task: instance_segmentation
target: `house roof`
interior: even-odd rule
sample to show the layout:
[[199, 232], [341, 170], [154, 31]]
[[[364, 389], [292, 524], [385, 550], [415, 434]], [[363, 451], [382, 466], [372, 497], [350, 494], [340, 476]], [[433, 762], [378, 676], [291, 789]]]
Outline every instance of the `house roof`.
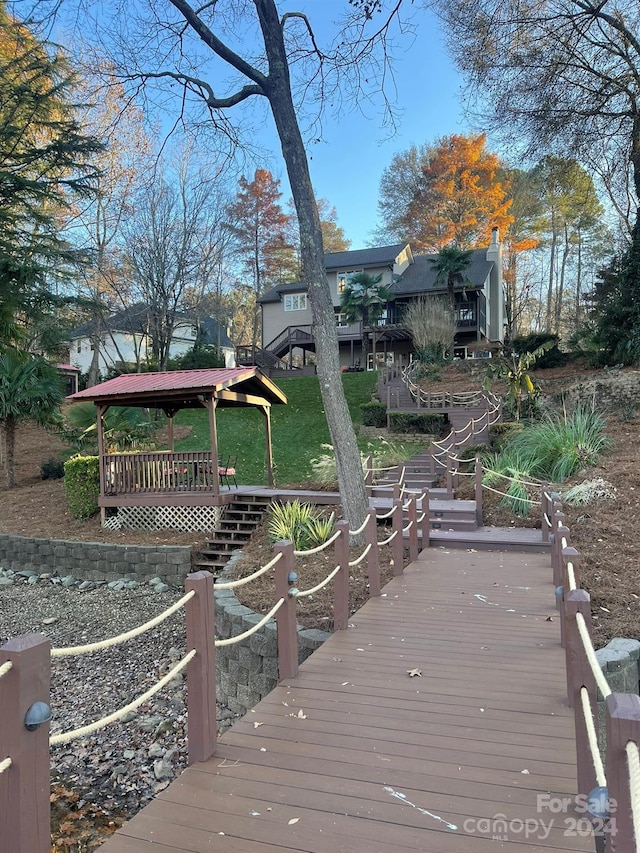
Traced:
[[325, 254], [324, 259], [325, 270], [347, 271], [354, 268], [377, 266], [393, 265], [400, 254], [408, 245], [401, 243], [387, 246], [361, 249]]
[[287, 399], [283, 392], [255, 366], [239, 368], [227, 368], [124, 374], [69, 396], [67, 400], [74, 402], [89, 400], [102, 405], [121, 405], [144, 407], [166, 407], [176, 410], [183, 408], [199, 408], [202, 404], [202, 400], [212, 396], [220, 407], [237, 406], [251, 406], [269, 404], [287, 404]]
[[[102, 331], [145, 334], [148, 330], [148, 321], [149, 307], [143, 303], [136, 303], [130, 307], [114, 313], [102, 321]], [[186, 322], [199, 323], [203, 334], [202, 342], [207, 344], [218, 345], [218, 323], [213, 317], [203, 317], [199, 318], [192, 312], [177, 312], [175, 318], [177, 325]], [[87, 337], [95, 332], [96, 324], [93, 320], [71, 330], [70, 340]], [[234, 347], [225, 330], [220, 327], [220, 347]]]
[[[391, 285], [390, 290], [397, 296], [407, 296], [431, 292], [445, 292], [447, 288], [446, 281], [436, 281], [437, 274], [431, 261], [437, 258], [437, 254], [414, 255], [414, 263], [407, 268], [400, 278]], [[464, 272], [464, 284], [460, 284], [457, 289], [469, 288], [479, 289], [484, 286], [494, 265], [493, 261], [486, 261], [486, 249], [477, 249], [472, 252], [469, 266]]]

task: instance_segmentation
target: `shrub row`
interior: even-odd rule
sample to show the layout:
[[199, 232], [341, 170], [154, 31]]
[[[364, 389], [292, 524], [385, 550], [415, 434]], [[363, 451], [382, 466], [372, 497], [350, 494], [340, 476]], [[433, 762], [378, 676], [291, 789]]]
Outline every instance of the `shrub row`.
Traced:
[[78, 519], [90, 518], [98, 512], [98, 498], [100, 490], [99, 479], [99, 460], [97, 456], [77, 456], [67, 461], [64, 466], [64, 482], [66, 499], [69, 510], [74, 517]]

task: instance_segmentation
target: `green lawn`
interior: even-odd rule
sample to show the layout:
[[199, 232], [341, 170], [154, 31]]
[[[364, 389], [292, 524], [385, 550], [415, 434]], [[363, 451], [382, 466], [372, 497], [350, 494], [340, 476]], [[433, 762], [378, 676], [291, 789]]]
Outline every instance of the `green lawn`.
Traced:
[[[272, 433], [276, 483], [301, 483], [312, 478], [311, 460], [322, 454], [321, 444], [328, 444], [330, 440], [317, 377], [301, 377], [276, 380], [277, 384], [288, 398], [287, 406], [272, 406]], [[218, 410], [217, 419], [219, 455], [221, 460], [237, 457], [238, 482], [247, 485], [267, 484], [264, 418], [261, 412], [252, 408], [227, 408]], [[370, 402], [378, 376], [373, 372], [343, 374], [342, 378], [352, 419], [357, 428], [362, 423], [360, 404]], [[210, 446], [207, 412], [203, 410], [183, 410], [176, 416], [175, 424], [190, 425], [193, 431], [189, 437], [176, 443], [176, 450], [206, 450]], [[361, 446], [366, 447], [366, 440]]]

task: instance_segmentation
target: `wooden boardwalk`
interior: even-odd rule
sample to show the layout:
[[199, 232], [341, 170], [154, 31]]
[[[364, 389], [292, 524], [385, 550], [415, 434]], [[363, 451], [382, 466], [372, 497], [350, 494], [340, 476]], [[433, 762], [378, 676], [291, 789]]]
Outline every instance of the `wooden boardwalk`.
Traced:
[[431, 548], [353, 616], [349, 629], [334, 635], [300, 667], [299, 675], [279, 687], [219, 739], [218, 753], [207, 762], [192, 766], [100, 849], [102, 853], [274, 853], [281, 850], [320, 853], [394, 853], [402, 850], [435, 853], [481, 853], [503, 849], [530, 851], [594, 851], [593, 838], [579, 834], [588, 825], [571, 811], [557, 814], [537, 799], [575, 794], [575, 747], [572, 715], [565, 701], [564, 653], [559, 645], [559, 622], [555, 617], [548, 555], [462, 551]]

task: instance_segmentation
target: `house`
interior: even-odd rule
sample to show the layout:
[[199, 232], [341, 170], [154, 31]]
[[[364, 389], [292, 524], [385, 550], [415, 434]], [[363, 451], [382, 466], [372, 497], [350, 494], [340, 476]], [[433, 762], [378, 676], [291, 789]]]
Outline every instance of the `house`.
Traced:
[[[411, 337], [402, 322], [403, 312], [410, 301], [425, 295], [446, 295], [446, 281], [438, 281], [431, 260], [437, 255], [413, 255], [410, 245], [397, 244], [389, 246], [325, 254], [325, 266], [336, 316], [341, 366], [348, 367], [361, 364], [363, 333], [369, 335], [376, 347], [370, 346], [367, 369], [373, 369], [374, 362], [400, 366], [409, 362], [413, 352]], [[453, 356], [463, 358], [485, 355], [504, 342], [504, 291], [502, 279], [502, 261], [498, 230], [494, 229], [490, 246], [486, 249], [474, 249], [462, 283], [456, 289], [457, 330]], [[275, 286], [258, 300], [262, 311], [262, 351], [250, 354], [256, 363], [271, 366], [274, 359], [303, 365], [312, 360], [315, 349], [311, 325], [312, 321], [306, 286], [301, 282]], [[363, 330], [360, 323], [349, 324], [340, 312], [340, 298], [352, 274], [362, 271], [381, 277], [380, 284], [387, 286], [394, 295], [374, 329]]]
[[[148, 308], [140, 303], [115, 313], [103, 320], [98, 330], [95, 322], [89, 322], [73, 330], [70, 336], [70, 362], [84, 373], [89, 371], [94, 355], [96, 335], [99, 334], [98, 370], [103, 375], [119, 363], [134, 365], [145, 362], [152, 351]], [[170, 357], [179, 356], [193, 347], [196, 342], [218, 346], [224, 356], [226, 367], [235, 367], [235, 351], [226, 331], [218, 326], [217, 322], [211, 317], [197, 318], [193, 313], [185, 312], [176, 315], [170, 350]]]

